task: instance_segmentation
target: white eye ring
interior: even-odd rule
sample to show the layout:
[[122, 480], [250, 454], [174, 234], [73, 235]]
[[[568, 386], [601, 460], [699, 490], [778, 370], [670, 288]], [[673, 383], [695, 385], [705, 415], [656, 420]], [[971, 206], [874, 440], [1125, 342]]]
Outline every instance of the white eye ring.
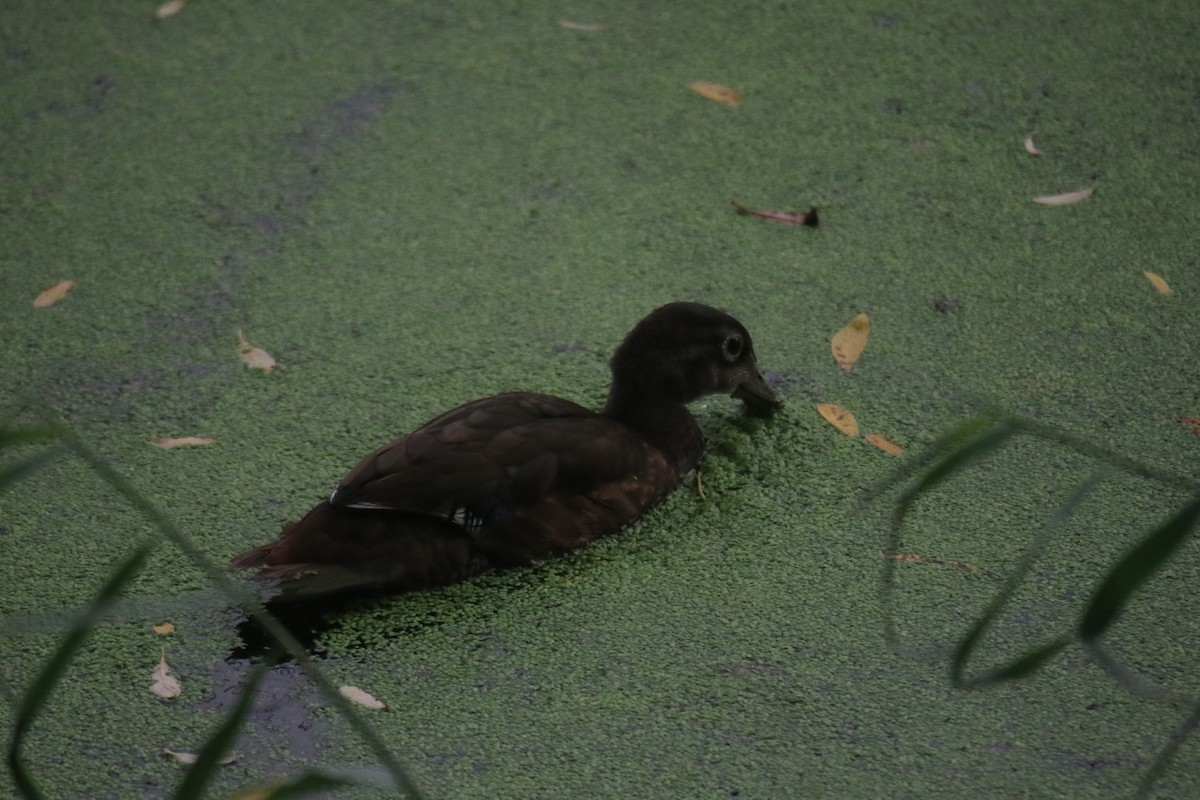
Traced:
[[737, 334], [732, 334], [726, 338], [722, 344], [722, 352], [726, 359], [731, 362], [735, 361], [742, 355], [743, 349], [743, 338]]

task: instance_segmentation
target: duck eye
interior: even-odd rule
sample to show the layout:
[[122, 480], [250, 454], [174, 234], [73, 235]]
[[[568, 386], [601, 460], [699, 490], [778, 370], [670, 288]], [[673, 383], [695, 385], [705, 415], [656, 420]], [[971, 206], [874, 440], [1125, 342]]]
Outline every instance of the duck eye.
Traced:
[[730, 361], [735, 361], [741, 356], [743, 349], [743, 340], [741, 336], [734, 334], [725, 339], [722, 346], [724, 356]]

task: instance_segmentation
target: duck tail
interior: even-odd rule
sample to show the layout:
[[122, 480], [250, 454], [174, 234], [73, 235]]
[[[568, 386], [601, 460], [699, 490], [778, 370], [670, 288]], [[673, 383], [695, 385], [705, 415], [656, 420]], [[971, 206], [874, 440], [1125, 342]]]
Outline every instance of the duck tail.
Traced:
[[389, 511], [337, 508], [323, 500], [300, 520], [285, 527], [277, 540], [237, 555], [228, 563], [231, 570], [258, 569], [256, 580], [277, 583], [286, 590], [328, 592], [356, 588], [402, 591], [450, 584], [490, 570], [493, 566], [463, 530], [443, 520]]

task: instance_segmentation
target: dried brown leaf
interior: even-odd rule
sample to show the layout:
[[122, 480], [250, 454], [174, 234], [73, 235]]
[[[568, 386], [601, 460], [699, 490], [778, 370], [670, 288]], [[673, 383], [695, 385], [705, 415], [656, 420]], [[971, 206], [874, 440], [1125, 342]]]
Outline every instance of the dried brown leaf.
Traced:
[[[957, 569], [973, 573], [983, 573], [985, 570], [965, 562], [937, 559], [922, 556], [918, 554], [896, 553], [890, 555], [891, 560], [903, 561], [908, 563], [925, 564], [947, 568]], [[880, 553], [881, 556], [890, 557], [883, 553]]]
[[277, 366], [273, 357], [265, 351], [252, 345], [245, 339], [243, 332], [238, 330], [238, 351], [240, 359], [250, 368], [258, 369], [269, 373]]
[[556, 24], [565, 29], [590, 32], [600, 32], [608, 29], [608, 25], [596, 23], [583, 23], [571, 21], [563, 19], [559, 19]]
[[1043, 152], [1038, 149], [1034, 143], [1032, 136], [1029, 137], [1024, 140], [1024, 148], [1028, 154], [1039, 157], [1043, 155]]
[[[165, 757], [173, 759], [182, 764], [188, 765], [196, 763], [198, 759], [198, 754], [187, 752], [181, 752], [172, 750], [168, 748], [164, 748], [161, 753]], [[236, 753], [230, 752], [216, 762], [221, 765], [228, 765], [236, 762], [238, 757]]]
[[186, 4], [186, 0], [168, 0], [168, 2], [163, 3], [155, 12], [156, 19], [162, 20], [174, 15], [182, 11]]
[[76, 280], [67, 280], [47, 287], [41, 291], [37, 297], [32, 301], [32, 305], [37, 308], [43, 308], [51, 306], [65, 298], [68, 293], [76, 284]]
[[690, 89], [694, 92], [707, 99], [733, 106], [739, 105], [743, 98], [742, 93], [734, 89], [710, 82], [698, 81], [690, 84]]
[[168, 621], [157, 625], [153, 625], [152, 628], [153, 632], [161, 636], [164, 636], [175, 632], [176, 628], [173, 623]]
[[847, 435], [854, 437], [859, 436], [859, 427], [856, 420], [850, 411], [838, 405], [830, 403], [817, 404], [817, 410], [823, 418], [839, 430]]
[[1159, 294], [1164, 295], [1168, 295], [1172, 294], [1172, 290], [1164, 278], [1154, 272], [1143, 270], [1143, 274]]
[[865, 313], [860, 313], [849, 323], [835, 334], [831, 340], [831, 350], [837, 364], [845, 371], [849, 371], [859, 359], [867, 343], [869, 335], [869, 316]]
[[348, 685], [339, 686], [339, 693], [350, 701], [368, 708], [379, 710], [386, 710], [386, 704], [376, 698], [372, 695], [357, 687]]
[[172, 449], [180, 447], [195, 446], [205, 446], [215, 444], [217, 440], [215, 438], [204, 436], [189, 436], [185, 437], [169, 438], [165, 437], [146, 441], [151, 444], [162, 449]]
[[730, 200], [738, 214], [754, 216], [800, 226], [813, 227], [819, 227], [819, 216], [816, 207], [811, 207], [807, 212], [778, 211], [753, 209], [734, 200]]
[[1055, 195], [1042, 196], [1033, 198], [1033, 202], [1038, 204], [1050, 206], [1061, 206], [1077, 203], [1093, 195], [1094, 189], [1090, 187], [1081, 190]]
[[877, 433], [865, 434], [866, 441], [877, 448], [891, 455], [899, 455], [903, 453], [904, 449], [901, 445], [897, 444]]
[[1200, 436], [1200, 418], [1192, 417], [1181, 417], [1183, 416], [1174, 418], [1174, 421], [1183, 426], [1189, 428], [1190, 431]]
[[181, 693], [181, 685], [177, 677], [172, 674], [165, 660], [165, 650], [163, 650], [161, 660], [156, 666], [152, 674], [154, 680], [149, 689], [156, 695], [165, 699], [172, 699], [178, 697]]

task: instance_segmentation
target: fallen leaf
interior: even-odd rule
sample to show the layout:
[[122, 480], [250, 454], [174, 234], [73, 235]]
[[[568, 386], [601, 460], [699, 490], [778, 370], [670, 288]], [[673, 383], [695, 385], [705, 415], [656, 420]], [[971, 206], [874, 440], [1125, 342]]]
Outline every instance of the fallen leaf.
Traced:
[[926, 564], [961, 570], [974, 573], [983, 573], [985, 570], [965, 562], [944, 560], [925, 557], [917, 554], [894, 553], [889, 556], [881, 552], [881, 557], [889, 557], [893, 560], [903, 561], [909, 563]]
[[608, 26], [604, 24], [588, 23], [581, 23], [563, 19], [559, 19], [557, 23], [562, 28], [566, 29], [591, 32], [597, 32], [607, 30]]
[[1081, 190], [1055, 195], [1044, 196], [1033, 198], [1034, 203], [1051, 206], [1059, 206], [1073, 204], [1081, 201], [1093, 195], [1094, 189], [1089, 187]]
[[736, 201], [730, 200], [739, 215], [749, 215], [778, 221], [800, 226], [813, 227], [819, 227], [819, 217], [816, 207], [811, 207], [807, 212], [776, 211], [752, 209]]
[[252, 345], [245, 339], [243, 332], [238, 330], [238, 350], [240, 359], [250, 368], [259, 369], [269, 373], [277, 366], [273, 357], [265, 351]]
[[47, 287], [32, 301], [32, 305], [37, 308], [42, 308], [51, 306], [64, 299], [67, 294], [76, 284], [76, 280], [67, 280]]
[[704, 98], [729, 105], [736, 106], [741, 103], [743, 96], [739, 91], [728, 87], [713, 83], [701, 81], [690, 83], [690, 89]]
[[1024, 147], [1027, 153], [1031, 155], [1040, 157], [1044, 154], [1035, 145], [1032, 136], [1029, 137], [1024, 140]]
[[866, 441], [877, 448], [891, 455], [899, 455], [903, 453], [904, 449], [903, 447], [877, 433], [865, 434]]
[[[162, 755], [166, 757], [171, 758], [180, 763], [188, 765], [196, 763], [198, 759], [198, 754], [187, 752], [182, 752], [174, 751], [165, 747], [162, 751]], [[237, 754], [232, 751], [216, 762], [221, 765], [228, 765], [237, 762]]]
[[1168, 295], [1172, 293], [1172, 289], [1162, 277], [1156, 273], [1144, 270], [1143, 274], [1159, 294]]
[[211, 445], [217, 442], [215, 438], [204, 436], [186, 436], [188, 437], [168, 438], [160, 438], [146, 441], [153, 445], [165, 449], [171, 449], [188, 446], [202, 446]]
[[339, 688], [339, 693], [350, 701], [368, 708], [379, 710], [386, 710], [386, 704], [376, 698], [372, 695], [357, 687], [348, 685], [344, 685]]
[[859, 427], [856, 420], [851, 412], [841, 406], [830, 403], [817, 404], [817, 409], [823, 418], [846, 435], [855, 437], [859, 435]]
[[831, 350], [837, 364], [845, 371], [849, 371], [860, 357], [867, 343], [869, 335], [869, 316], [865, 313], [860, 313], [849, 323], [835, 334], [831, 340]]
[[165, 699], [172, 699], [178, 697], [181, 693], [181, 685], [178, 679], [171, 674], [165, 659], [165, 650], [163, 650], [161, 659], [151, 675], [155, 682], [149, 687], [153, 693]]
[[1176, 417], [1174, 421], [1181, 425], [1188, 428], [1195, 434], [1200, 435], [1200, 418], [1194, 417]]
[[186, 0], [171, 0], [162, 4], [155, 13], [155, 18], [161, 20], [169, 17], [181, 12], [186, 4]]
[[157, 625], [153, 625], [152, 628], [153, 632], [161, 636], [164, 636], [175, 632], [176, 628], [170, 621]]

